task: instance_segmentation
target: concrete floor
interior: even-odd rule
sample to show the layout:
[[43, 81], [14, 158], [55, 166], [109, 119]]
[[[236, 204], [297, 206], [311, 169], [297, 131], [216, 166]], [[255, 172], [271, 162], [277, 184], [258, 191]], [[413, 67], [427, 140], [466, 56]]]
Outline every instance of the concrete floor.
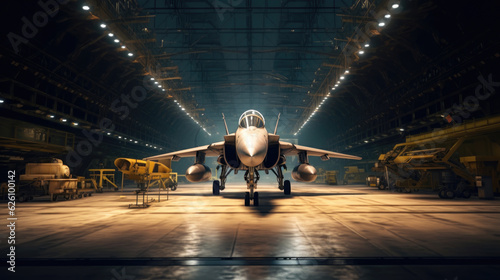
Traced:
[[[211, 196], [211, 184], [196, 184], [182, 185], [166, 199], [166, 192], [162, 193], [161, 201], [145, 209], [129, 209], [128, 204], [136, 202], [133, 192], [109, 192], [73, 201], [48, 202], [48, 198], [36, 198], [36, 201], [17, 205], [16, 251], [17, 261], [15, 274], [7, 272], [11, 279], [282, 279], [500, 279], [500, 200], [485, 201], [474, 198], [469, 199], [441, 200], [434, 194], [404, 194], [381, 191], [363, 186], [329, 186], [292, 183], [292, 196], [286, 197], [274, 186], [264, 184], [259, 186], [261, 207], [245, 207], [243, 199], [244, 185], [231, 185], [218, 197]], [[2, 225], [0, 247], [4, 261], [8, 246], [5, 241], [8, 233]], [[6, 210], [0, 212], [0, 218], [6, 222]]]

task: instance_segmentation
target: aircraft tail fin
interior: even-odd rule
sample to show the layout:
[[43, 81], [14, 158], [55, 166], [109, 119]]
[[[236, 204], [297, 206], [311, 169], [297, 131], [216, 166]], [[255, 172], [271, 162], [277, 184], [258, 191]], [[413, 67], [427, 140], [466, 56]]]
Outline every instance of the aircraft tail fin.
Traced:
[[279, 113], [278, 116], [274, 132], [275, 135], [277, 132], [278, 126], [280, 118], [280, 114], [282, 113]]
[[225, 117], [223, 113], [222, 114], [223, 118], [226, 132], [226, 135], [229, 135], [229, 133]]

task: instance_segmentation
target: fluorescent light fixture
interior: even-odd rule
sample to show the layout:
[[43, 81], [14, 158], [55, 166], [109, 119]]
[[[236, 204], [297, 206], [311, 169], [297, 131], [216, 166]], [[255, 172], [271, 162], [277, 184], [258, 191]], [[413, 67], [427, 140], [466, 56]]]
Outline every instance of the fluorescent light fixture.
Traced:
[[386, 14], [384, 17], [388, 19], [389, 18], [392, 16], [390, 14]]
[[107, 25], [103, 23], [99, 26], [102, 28], [106, 28], [107, 26]]
[[385, 26], [385, 23], [384, 22], [381, 22], [377, 25], [381, 27]]
[[108, 33], [109, 38], [110, 37], [113, 37], [115, 35], [112, 33]]
[[162, 88], [162, 85], [158, 85], [159, 88]]
[[345, 76], [341, 76], [340, 78], [341, 80], [345, 79]]
[[124, 49], [127, 47], [124, 45], [122, 45], [121, 48]]
[[138, 143], [138, 141], [134, 141], [134, 143]]
[[[345, 70], [345, 74], [348, 74], [349, 72], [349, 70]], [[365, 46], [366, 46], [366, 45], [365, 44]]]
[[129, 52], [128, 55], [128, 56], [132, 57], [130, 56], [133, 56], [133, 53]]
[[392, 5], [392, 8], [395, 9], [399, 8], [399, 4], [396, 3]]
[[405, 129], [403, 128], [398, 129], [401, 131], [405, 131]]
[[365, 47], [369, 47], [370, 45], [368, 43], [363, 46]]
[[56, 116], [52, 115], [47, 116], [52, 119], [55, 118], [55, 117]]
[[365, 144], [366, 143], [370, 142], [368, 140], [364, 140]]
[[114, 40], [115, 43], [119, 43], [120, 42], [119, 39], [114, 39]]
[[71, 123], [75, 126], [78, 126], [80, 124], [76, 122]]
[[118, 136], [119, 139], [123, 138], [121, 137], [123, 136]]
[[90, 8], [88, 5], [84, 5], [83, 7], [82, 5], [82, 9], [87, 11], [91, 9]]
[[162, 91], [166, 91], [166, 89], [162, 89]]
[[153, 77], [151, 77], [150, 80], [154, 81], [156, 79]]
[[109, 133], [108, 131], [107, 135], [111, 135], [110, 131]]
[[67, 122], [67, 119], [63, 118], [59, 119], [62, 121], [60, 122]]
[[159, 82], [155, 81], [155, 84], [159, 84]]
[[364, 54], [364, 51], [362, 50], [358, 52], [360, 53], [358, 54]]

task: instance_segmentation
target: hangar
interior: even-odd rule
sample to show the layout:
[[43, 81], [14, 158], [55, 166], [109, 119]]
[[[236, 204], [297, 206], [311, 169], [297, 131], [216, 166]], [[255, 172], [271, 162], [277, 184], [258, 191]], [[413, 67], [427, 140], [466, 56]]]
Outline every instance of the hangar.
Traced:
[[497, 67], [500, 56], [496, 15], [499, 5], [493, 1], [472, 5], [469, 1], [405, 0], [208, 0], [42, 0], [3, 2], [0, 54], [0, 150], [2, 225], [0, 246], [8, 279], [369, 279], [392, 278], [423, 279], [497, 279], [500, 271], [500, 204], [495, 196], [500, 193], [500, 74]]

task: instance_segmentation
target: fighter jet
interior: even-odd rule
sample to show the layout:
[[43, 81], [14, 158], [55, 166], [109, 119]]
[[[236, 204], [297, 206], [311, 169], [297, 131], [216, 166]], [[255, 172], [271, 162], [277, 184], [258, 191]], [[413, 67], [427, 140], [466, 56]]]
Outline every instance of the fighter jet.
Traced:
[[168, 162], [177, 161], [185, 157], [195, 157], [195, 163], [186, 170], [186, 179], [191, 182], [201, 182], [211, 180], [211, 169], [205, 165], [205, 157], [218, 157], [217, 162], [221, 168], [220, 179], [213, 181], [213, 195], [219, 195], [221, 190], [225, 189], [227, 176], [233, 171], [235, 175], [241, 170], [245, 172], [244, 177], [248, 190], [245, 194], [245, 206], [249, 206], [252, 200], [255, 206], [259, 206], [259, 194], [256, 190], [258, 181], [260, 177], [259, 171], [263, 171], [268, 175], [270, 170], [276, 175], [279, 189], [283, 191], [285, 195], [291, 195], [291, 185], [289, 180], [284, 180], [283, 167], [286, 171], [286, 156], [298, 156], [299, 164], [293, 169], [292, 178], [297, 181], [304, 182], [313, 182], [317, 177], [317, 170], [308, 162], [308, 156], [317, 156], [324, 160], [332, 158], [338, 158], [360, 160], [360, 157], [312, 148], [281, 141], [279, 135], [276, 135], [279, 120], [279, 116], [273, 133], [269, 133], [265, 127], [265, 120], [262, 114], [255, 110], [248, 110], [242, 114], [238, 121], [239, 125], [235, 133], [230, 134], [223, 114], [226, 133], [223, 141], [204, 146], [164, 154], [145, 158], [145, 160], [162, 161]]

